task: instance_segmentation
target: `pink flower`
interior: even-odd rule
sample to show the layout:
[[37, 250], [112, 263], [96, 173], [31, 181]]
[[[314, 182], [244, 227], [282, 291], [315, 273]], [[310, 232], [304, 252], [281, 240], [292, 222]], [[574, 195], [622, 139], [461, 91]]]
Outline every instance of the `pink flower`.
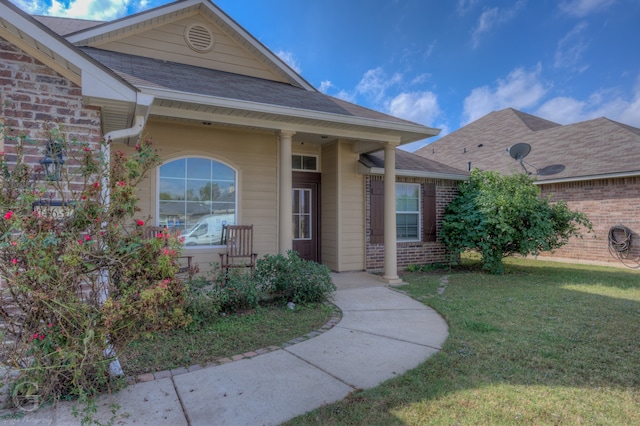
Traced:
[[14, 265], [18, 263], [18, 260], [15, 258], [14, 257], [11, 261]]
[[142, 220], [137, 220], [136, 223], [138, 226], [142, 226], [146, 223]]
[[87, 147], [84, 147], [83, 150], [88, 153], [88, 152], [92, 151]]
[[12, 211], [8, 211], [4, 216], [4, 219], [9, 220], [11, 219], [14, 214]]
[[86, 200], [87, 197], [84, 195], [82, 195], [81, 199], [84, 200]]
[[87, 235], [84, 237], [86, 241], [90, 241], [91, 240], [91, 236], [89, 235]]
[[16, 246], [17, 244], [17, 242], [16, 241], [12, 241], [11, 244], [12, 246]]
[[49, 323], [48, 326], [50, 328], [53, 326], [52, 323]]
[[41, 334], [40, 336], [39, 334], [39, 339], [42, 340], [44, 340], [45, 336]]
[[94, 188], [99, 188], [100, 185], [99, 182], [95, 182], [93, 185]]
[[123, 181], [119, 182], [119, 185], [122, 187], [126, 186], [125, 185], [125, 183], [126, 182]]
[[0, 156], [4, 156], [5, 154], [5, 152], [4, 151], [0, 151]]

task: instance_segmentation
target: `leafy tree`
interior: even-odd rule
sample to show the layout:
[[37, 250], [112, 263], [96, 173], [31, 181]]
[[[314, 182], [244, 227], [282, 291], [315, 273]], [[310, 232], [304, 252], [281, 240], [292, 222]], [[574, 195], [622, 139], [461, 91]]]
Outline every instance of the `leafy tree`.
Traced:
[[472, 171], [469, 181], [463, 183], [457, 196], [446, 208], [440, 235], [443, 242], [452, 253], [459, 254], [467, 249], [476, 250], [482, 255], [483, 268], [493, 273], [501, 273], [503, 269], [502, 259], [513, 254], [534, 255], [561, 247], [573, 236], [580, 236], [581, 228], [591, 232], [591, 223], [584, 213], [571, 211], [563, 200], [552, 204], [549, 198], [541, 198], [539, 189], [530, 177], [524, 174], [504, 176], [492, 171], [480, 171], [476, 169]]
[[[144, 231], [145, 220], [139, 217], [135, 187], [160, 160], [149, 142], [140, 144], [130, 156], [118, 151], [110, 153], [111, 142], [92, 143], [68, 138], [68, 134], [57, 125], [49, 125], [37, 140], [6, 128], [6, 152], [0, 153], [0, 274], [3, 279], [0, 291], [0, 370], [12, 377], [4, 377], [3, 383], [13, 382], [9, 401], [20, 408], [22, 399], [37, 395], [41, 402], [71, 396], [90, 403], [93, 396], [115, 384], [108, 372], [114, 353], [105, 350], [108, 343], [117, 350], [141, 334], [187, 324], [185, 290], [180, 280], [175, 277], [182, 244], [178, 236], [165, 232], [155, 238], [148, 238]], [[42, 155], [43, 141], [66, 155], [61, 178], [53, 180], [47, 177], [37, 161]]]

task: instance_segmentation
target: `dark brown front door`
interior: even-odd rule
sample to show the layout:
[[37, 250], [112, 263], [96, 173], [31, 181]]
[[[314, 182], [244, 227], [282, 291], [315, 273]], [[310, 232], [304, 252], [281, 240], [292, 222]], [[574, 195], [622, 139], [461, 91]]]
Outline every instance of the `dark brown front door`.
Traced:
[[320, 262], [320, 240], [319, 236], [320, 230], [319, 211], [320, 193], [320, 174], [307, 172], [293, 172], [293, 188], [292, 192], [293, 202], [292, 220], [293, 228], [293, 249], [298, 252], [301, 258]]

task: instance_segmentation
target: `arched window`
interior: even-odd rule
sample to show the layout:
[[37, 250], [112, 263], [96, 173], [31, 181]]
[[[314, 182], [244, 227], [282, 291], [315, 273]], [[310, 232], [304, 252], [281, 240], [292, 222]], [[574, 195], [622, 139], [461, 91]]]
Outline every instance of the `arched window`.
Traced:
[[159, 187], [159, 209], [158, 216], [160, 225], [168, 227], [173, 230], [180, 230], [185, 239], [185, 246], [209, 246], [221, 244], [222, 230], [223, 225], [236, 223], [236, 198], [237, 176], [236, 171], [227, 165], [211, 159], [198, 157], [189, 157], [171, 161], [160, 166]]

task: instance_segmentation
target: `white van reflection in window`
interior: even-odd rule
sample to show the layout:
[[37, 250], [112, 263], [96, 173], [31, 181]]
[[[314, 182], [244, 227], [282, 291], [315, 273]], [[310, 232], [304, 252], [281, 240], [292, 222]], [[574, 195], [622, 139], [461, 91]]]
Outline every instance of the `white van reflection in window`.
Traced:
[[200, 218], [184, 235], [184, 246], [205, 245], [222, 245], [222, 229], [223, 225], [231, 225], [235, 224], [235, 216], [232, 214], [226, 214], [222, 215], [207, 215]]

